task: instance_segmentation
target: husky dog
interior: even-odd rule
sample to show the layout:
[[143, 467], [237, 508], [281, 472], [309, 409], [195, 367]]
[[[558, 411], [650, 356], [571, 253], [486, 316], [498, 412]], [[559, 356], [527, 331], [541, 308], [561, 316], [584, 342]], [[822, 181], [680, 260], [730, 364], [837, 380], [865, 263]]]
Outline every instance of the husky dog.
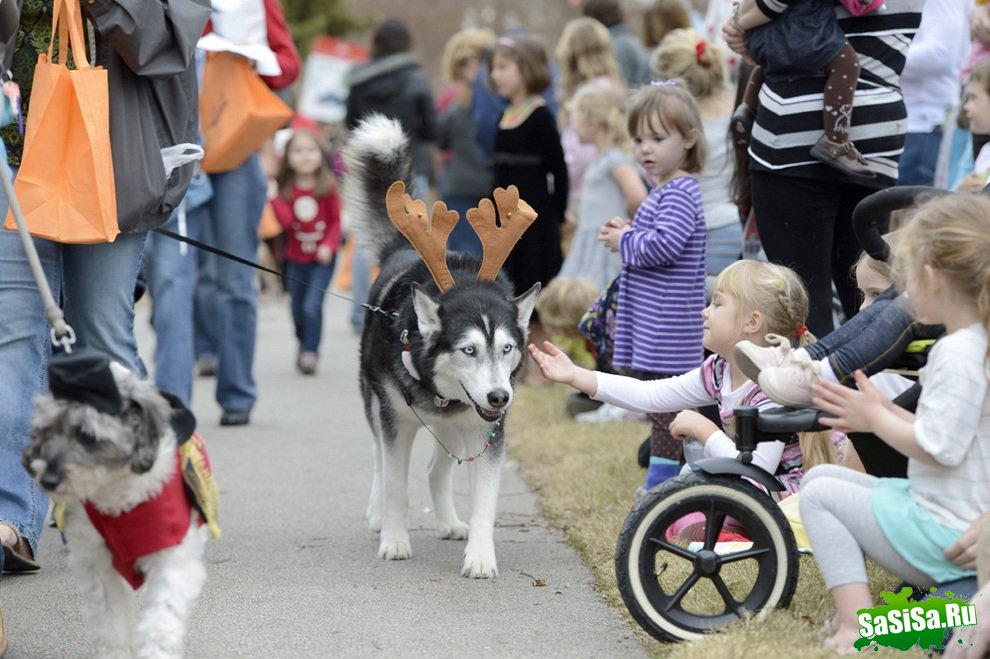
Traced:
[[[412, 557], [407, 522], [409, 457], [414, 438], [424, 424], [436, 441], [428, 479], [441, 537], [467, 541], [462, 576], [489, 579], [498, 575], [493, 539], [495, 515], [501, 470], [504, 462], [504, 416], [513, 399], [514, 376], [523, 362], [528, 325], [539, 291], [539, 284], [517, 298], [504, 275], [491, 280], [478, 279], [480, 259], [464, 254], [447, 254], [445, 268], [454, 284], [442, 291], [431, 275], [431, 268], [390, 221], [385, 201], [392, 181], [409, 181], [411, 164], [409, 141], [398, 123], [377, 114], [365, 119], [350, 138], [346, 155], [345, 201], [370, 260], [381, 265], [381, 272], [370, 292], [364, 327], [361, 344], [359, 381], [366, 415], [374, 435], [374, 471], [367, 515], [371, 529], [380, 533], [379, 558], [398, 560]], [[471, 471], [472, 495], [470, 523], [463, 522], [455, 511], [452, 493], [452, 466], [465, 461]]]
[[[169, 658], [182, 656], [187, 622], [207, 577], [203, 557], [207, 534], [183, 489], [175, 434], [185, 428], [191, 434], [191, 413], [177, 421], [169, 402], [152, 384], [105, 358], [87, 365], [69, 398], [45, 395], [36, 400], [31, 439], [21, 458], [25, 467], [64, 512], [59, 521], [69, 552], [68, 563], [80, 585], [85, 623], [94, 645], [94, 656], [102, 658]], [[141, 583], [146, 605], [138, 618], [135, 590]], [[52, 374], [52, 392], [60, 388]]]

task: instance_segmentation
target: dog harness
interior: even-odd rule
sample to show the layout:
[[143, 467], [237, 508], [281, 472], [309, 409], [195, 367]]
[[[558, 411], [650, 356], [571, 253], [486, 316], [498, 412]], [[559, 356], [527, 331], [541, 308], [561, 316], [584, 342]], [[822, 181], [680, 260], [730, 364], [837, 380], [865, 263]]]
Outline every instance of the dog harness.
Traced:
[[142, 557], [181, 543], [190, 527], [192, 506], [183, 484], [179, 454], [176, 452], [176, 468], [158, 496], [118, 515], [111, 516], [101, 512], [88, 501], [83, 504], [90, 521], [104, 540], [112, 556], [113, 566], [135, 590], [144, 583], [144, 575], [135, 570], [135, 562]]
[[198, 524], [207, 524], [214, 539], [220, 535], [216, 520], [217, 487], [211, 476], [208, 459], [202, 439], [195, 433], [176, 450], [176, 468], [160, 493], [153, 499], [143, 502], [131, 510], [112, 516], [101, 512], [88, 502], [83, 502], [83, 506], [92, 524], [104, 540], [111, 554], [113, 566], [135, 590], [144, 583], [144, 575], [135, 569], [136, 561], [142, 557], [181, 543], [189, 529], [194, 507], [199, 513]]

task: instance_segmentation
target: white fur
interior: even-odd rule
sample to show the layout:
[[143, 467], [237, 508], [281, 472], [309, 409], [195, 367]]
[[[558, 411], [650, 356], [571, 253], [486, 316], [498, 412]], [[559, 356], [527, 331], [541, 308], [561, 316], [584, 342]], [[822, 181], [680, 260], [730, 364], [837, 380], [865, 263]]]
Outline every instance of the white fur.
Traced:
[[167, 422], [170, 407], [153, 386], [115, 364], [112, 370], [123, 398], [133, 400], [150, 421], [147, 427], [161, 430], [151, 469], [137, 474], [130, 464], [102, 464], [100, 451], [81, 450], [78, 435], [71, 429], [83, 427], [107, 446], [113, 444], [124, 456], [145, 438], [134, 438], [131, 427], [116, 417], [48, 396], [39, 397], [32, 423], [32, 440], [25, 452], [30, 472], [41, 482], [47, 468], [59, 469], [60, 481], [48, 490], [54, 500], [65, 505], [63, 532], [69, 553], [68, 563], [80, 587], [85, 624], [93, 645], [93, 655], [99, 659], [174, 659], [182, 657], [187, 623], [206, 580], [204, 552], [209, 530], [199, 524], [198, 512], [193, 511], [191, 525], [180, 544], [140, 558], [134, 567], [146, 580], [136, 593], [113, 566], [111, 554], [83, 507], [83, 500], [112, 517], [158, 495], [176, 470], [176, 438]]

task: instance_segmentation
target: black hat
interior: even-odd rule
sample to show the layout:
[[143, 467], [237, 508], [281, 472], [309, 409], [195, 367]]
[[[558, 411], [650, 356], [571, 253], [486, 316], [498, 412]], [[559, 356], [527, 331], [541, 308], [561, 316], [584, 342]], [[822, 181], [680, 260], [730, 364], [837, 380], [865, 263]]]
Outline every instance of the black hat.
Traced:
[[48, 369], [51, 392], [55, 398], [77, 401], [91, 406], [104, 413], [117, 414], [123, 409], [123, 402], [117, 385], [110, 368], [110, 359], [105, 355], [91, 348], [80, 347], [69, 353], [57, 353], [50, 360]]

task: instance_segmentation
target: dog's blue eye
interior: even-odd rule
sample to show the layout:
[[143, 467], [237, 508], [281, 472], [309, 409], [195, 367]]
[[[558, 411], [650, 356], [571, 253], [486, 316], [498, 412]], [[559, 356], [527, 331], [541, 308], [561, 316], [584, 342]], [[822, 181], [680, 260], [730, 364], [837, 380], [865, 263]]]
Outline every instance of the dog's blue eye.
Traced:
[[475, 348], [472, 346], [468, 346], [464, 348], [463, 347], [462, 352], [465, 354], [469, 356], [473, 356], [475, 353]]
[[503, 352], [506, 354], [510, 353], [514, 348], [513, 344], [509, 343], [503, 348]]

